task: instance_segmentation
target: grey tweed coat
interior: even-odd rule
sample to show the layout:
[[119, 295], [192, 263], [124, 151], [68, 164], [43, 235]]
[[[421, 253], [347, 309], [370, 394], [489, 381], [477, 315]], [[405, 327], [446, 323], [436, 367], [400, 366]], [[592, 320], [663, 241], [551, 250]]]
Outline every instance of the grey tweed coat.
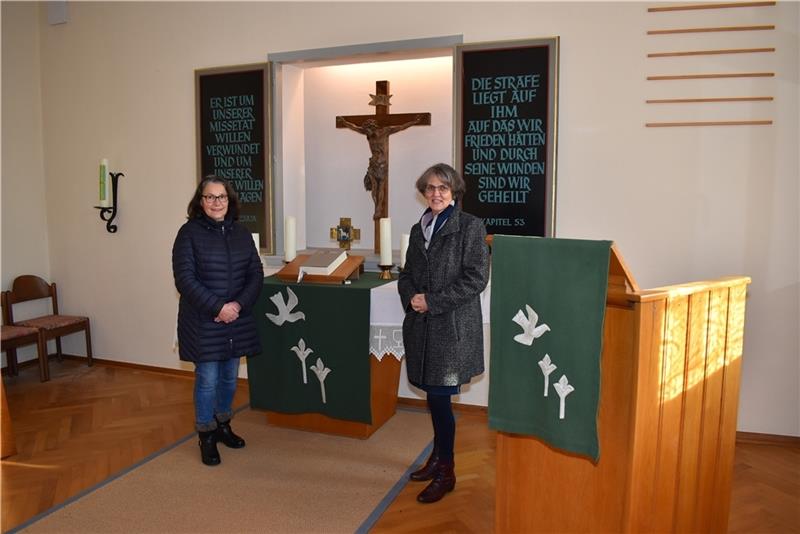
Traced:
[[[398, 290], [405, 313], [403, 333], [408, 380], [416, 384], [438, 386], [452, 386], [468, 383], [470, 379], [484, 372], [482, 316], [479, 296], [487, 285], [489, 276], [489, 252], [485, 241], [486, 231], [481, 220], [456, 208], [448, 219], [433, 237], [428, 249], [425, 249], [421, 226], [419, 222], [411, 228], [405, 267], [399, 276]], [[425, 293], [429, 311], [421, 314], [414, 311], [410, 305], [411, 298], [418, 293]]]

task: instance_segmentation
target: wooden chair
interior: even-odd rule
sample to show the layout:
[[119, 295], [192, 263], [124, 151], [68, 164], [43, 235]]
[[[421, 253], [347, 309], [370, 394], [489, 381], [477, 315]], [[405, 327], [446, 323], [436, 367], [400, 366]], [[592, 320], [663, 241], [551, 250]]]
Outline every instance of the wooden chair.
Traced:
[[[55, 283], [49, 284], [40, 277], [32, 275], [21, 275], [14, 280], [11, 290], [3, 292], [3, 310], [5, 323], [9, 325], [35, 328], [41, 331], [41, 335], [46, 348], [47, 341], [55, 339], [58, 359], [62, 358], [61, 336], [83, 331], [85, 335], [87, 359], [90, 367], [93, 363], [90, 328], [90, 322], [88, 317], [80, 316], [60, 315], [58, 309], [57, 289]], [[51, 298], [52, 314], [14, 322], [13, 313], [13, 305], [17, 303], [45, 298]], [[47, 369], [47, 355], [43, 361]], [[9, 361], [12, 359], [9, 354]]]
[[[15, 377], [18, 373], [18, 369], [16, 351], [17, 348], [33, 344], [37, 345], [40, 374], [40, 378], [42, 382], [49, 380], [49, 369], [47, 359], [47, 354], [46, 343], [41, 331], [36, 328], [22, 326], [4, 325], [2, 327], [2, 334], [1, 343], [2, 351], [6, 351], [7, 357], [8, 373]], [[3, 308], [6, 309], [5, 292], [3, 294]]]

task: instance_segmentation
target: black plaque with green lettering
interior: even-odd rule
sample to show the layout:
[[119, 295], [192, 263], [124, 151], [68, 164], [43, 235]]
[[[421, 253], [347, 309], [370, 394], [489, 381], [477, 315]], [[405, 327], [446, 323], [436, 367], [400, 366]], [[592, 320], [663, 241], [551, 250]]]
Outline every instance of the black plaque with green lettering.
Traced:
[[258, 233], [261, 247], [269, 253], [274, 252], [272, 213], [272, 184], [269, 159], [269, 71], [267, 63], [230, 68], [210, 69], [196, 71], [196, 90], [198, 110], [197, 133], [199, 146], [198, 157], [199, 178], [212, 174], [229, 179], [236, 190], [240, 201], [239, 221], [253, 233]]
[[555, 165], [558, 58], [558, 38], [517, 42], [485, 43], [460, 46], [457, 55], [457, 69], [456, 160], [468, 187], [462, 203], [464, 210], [482, 218], [490, 234], [553, 236], [555, 223]]

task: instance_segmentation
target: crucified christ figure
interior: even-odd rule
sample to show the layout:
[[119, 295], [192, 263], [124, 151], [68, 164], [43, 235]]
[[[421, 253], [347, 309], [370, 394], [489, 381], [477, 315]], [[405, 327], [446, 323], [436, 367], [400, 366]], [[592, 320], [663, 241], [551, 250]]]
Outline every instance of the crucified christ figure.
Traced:
[[349, 121], [342, 116], [337, 117], [337, 127], [346, 127], [367, 137], [371, 153], [367, 171], [364, 177], [364, 188], [371, 193], [375, 207], [374, 220], [387, 215], [386, 194], [387, 187], [389, 135], [404, 130], [410, 127], [421, 123], [425, 117], [423, 114], [417, 114], [412, 120], [398, 125], [380, 126], [376, 119], [367, 119], [360, 126]]
[[364, 187], [371, 195], [376, 208], [373, 215], [374, 225], [374, 252], [380, 253], [379, 226], [380, 218], [389, 217], [388, 198], [388, 180], [389, 136], [412, 126], [431, 124], [431, 113], [405, 113], [395, 114], [389, 113], [390, 100], [389, 81], [376, 81], [376, 94], [370, 94], [371, 100], [368, 105], [375, 106], [375, 115], [352, 115], [336, 117], [336, 127], [350, 129], [367, 137], [371, 155], [364, 179]]

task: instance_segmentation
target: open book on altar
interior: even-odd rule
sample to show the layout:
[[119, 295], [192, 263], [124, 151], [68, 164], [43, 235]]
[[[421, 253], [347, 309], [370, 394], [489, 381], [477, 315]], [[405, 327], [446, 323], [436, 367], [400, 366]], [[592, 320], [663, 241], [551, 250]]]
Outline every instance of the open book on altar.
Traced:
[[298, 254], [296, 258], [282, 268], [275, 276], [286, 282], [300, 283], [300, 281], [333, 284], [340, 284], [349, 279], [358, 279], [363, 267], [364, 257], [349, 255], [346, 250], [331, 249], [324, 249], [304, 254]]

